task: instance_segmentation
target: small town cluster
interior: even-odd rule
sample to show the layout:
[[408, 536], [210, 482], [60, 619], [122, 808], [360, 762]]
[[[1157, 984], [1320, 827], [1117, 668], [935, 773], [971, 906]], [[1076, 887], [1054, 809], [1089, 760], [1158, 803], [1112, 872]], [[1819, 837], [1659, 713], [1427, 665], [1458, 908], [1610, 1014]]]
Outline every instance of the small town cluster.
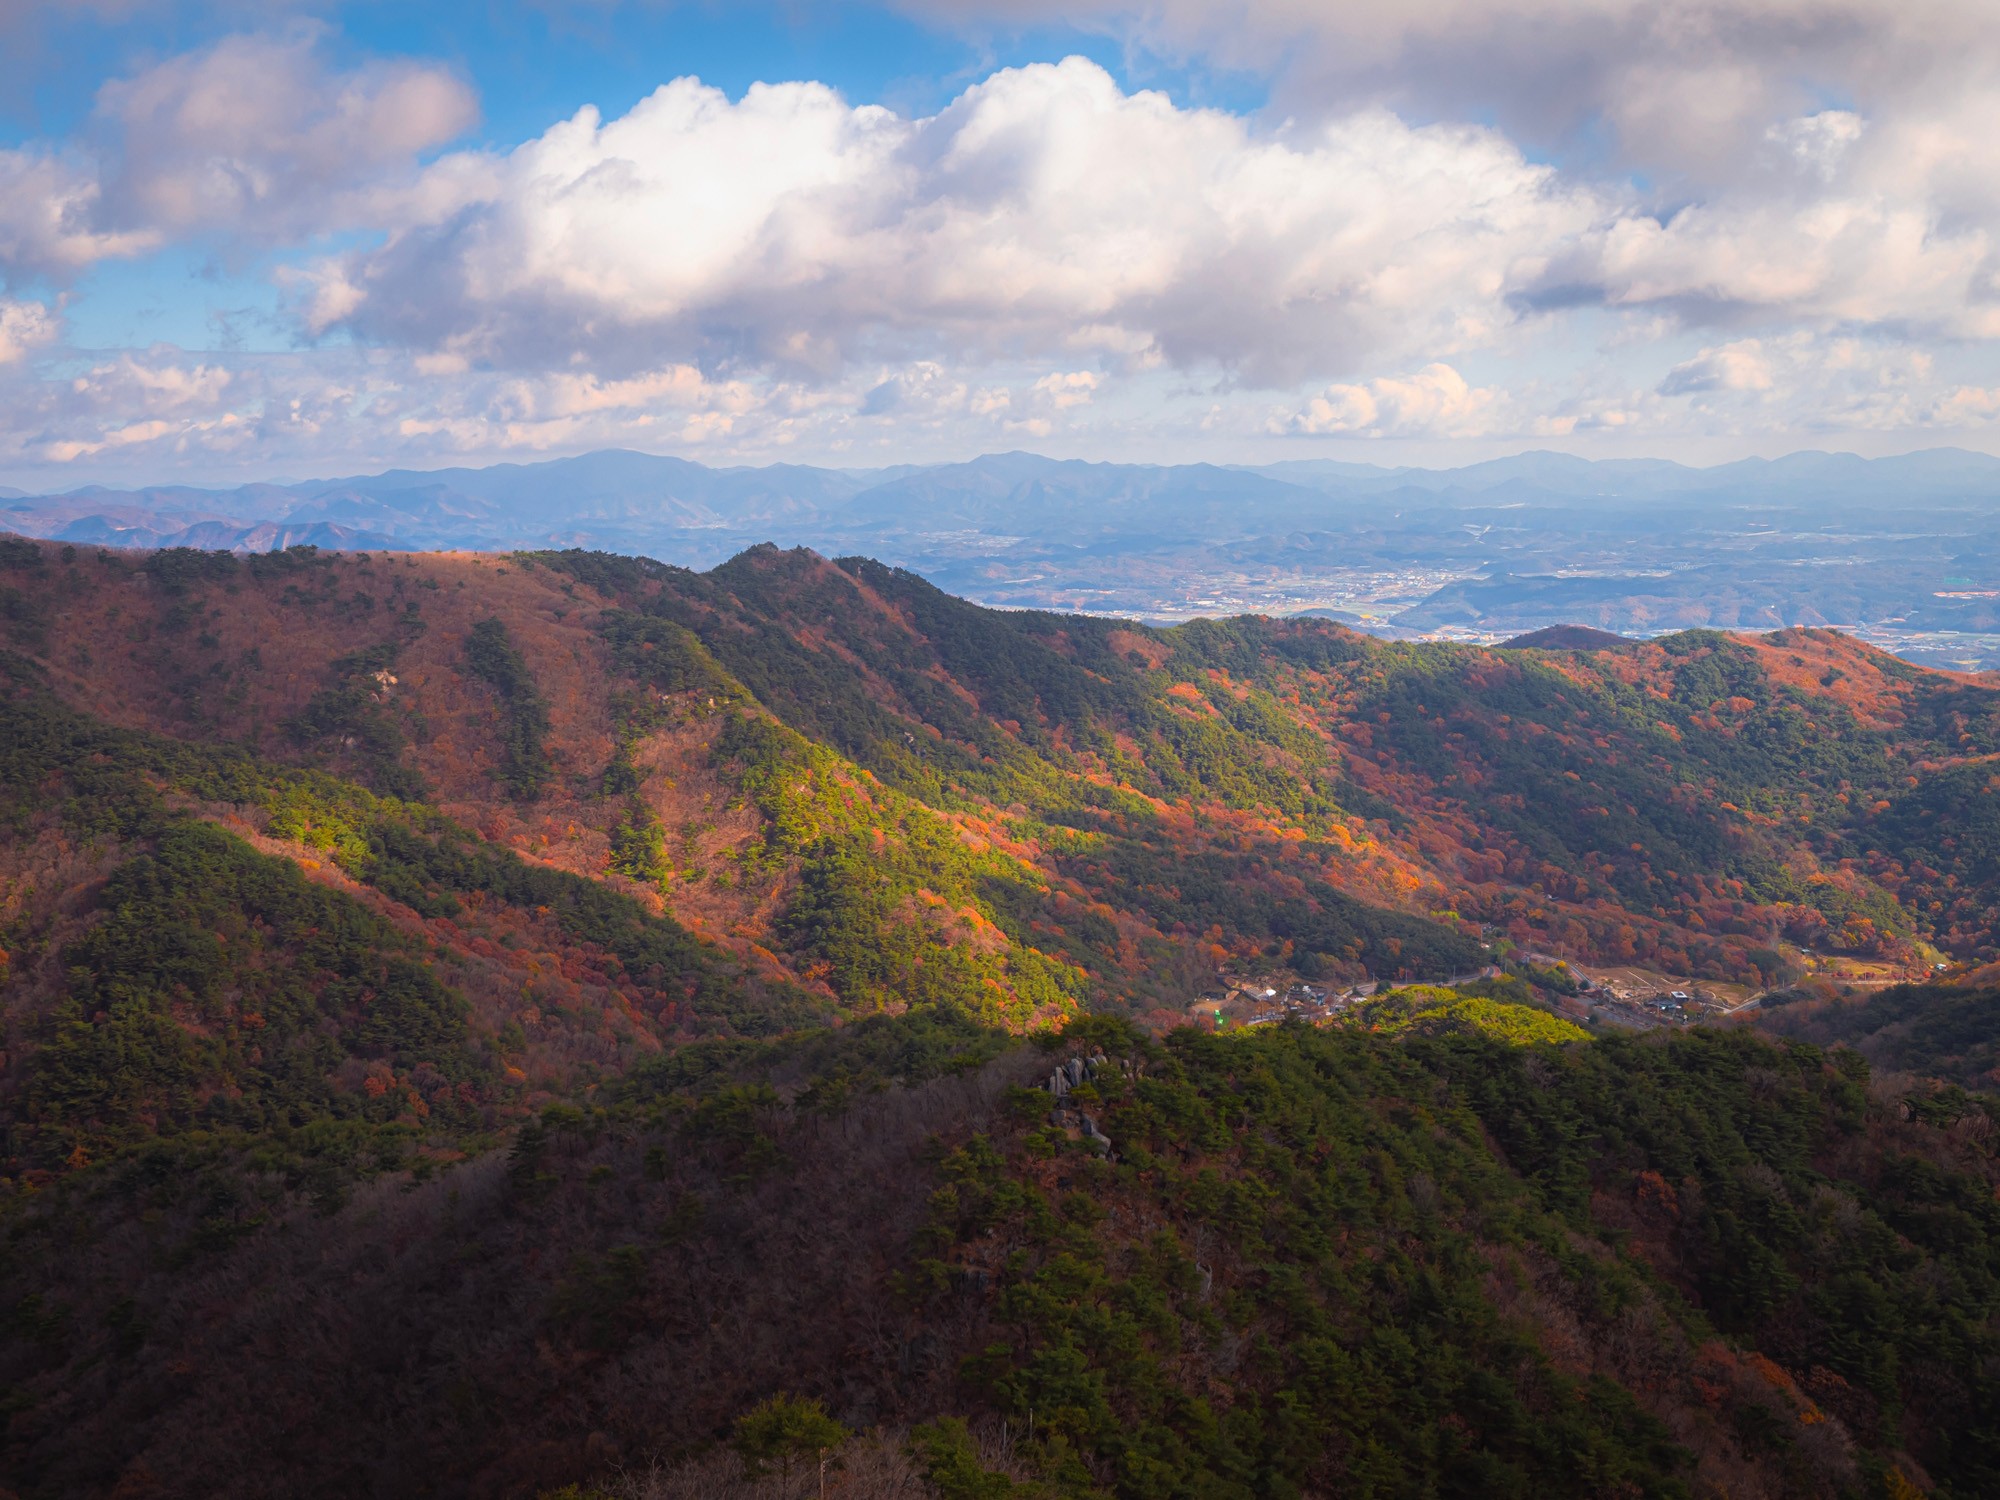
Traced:
[[[1713, 987], [1634, 970], [1594, 973], [1552, 955], [1526, 955], [1528, 973], [1535, 978], [1560, 975], [1563, 990], [1550, 993], [1554, 1011], [1571, 1021], [1626, 1029], [1651, 1029], [1717, 1019], [1756, 1006], [1755, 997], [1724, 994]], [[1215, 1030], [1244, 1029], [1294, 1020], [1319, 1026], [1351, 1020], [1358, 1006], [1394, 987], [1374, 979], [1348, 984], [1315, 984], [1286, 973], [1266, 972], [1251, 976], [1218, 975], [1216, 984], [1188, 1006], [1189, 1019], [1197, 1026]], [[1522, 970], [1496, 964], [1437, 982], [1447, 988], [1498, 980]]]

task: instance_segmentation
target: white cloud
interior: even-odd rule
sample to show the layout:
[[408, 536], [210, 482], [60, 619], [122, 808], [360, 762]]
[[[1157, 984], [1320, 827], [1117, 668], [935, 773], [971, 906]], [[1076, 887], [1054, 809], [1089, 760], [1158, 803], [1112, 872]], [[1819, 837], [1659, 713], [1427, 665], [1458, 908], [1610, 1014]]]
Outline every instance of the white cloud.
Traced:
[[1330, 3], [1326, 0], [902, 0], [933, 25], [943, 16], [978, 22], [1050, 22], [1111, 28], [1143, 52], [1275, 76], [1280, 108], [1302, 115], [1346, 112], [1367, 101], [1428, 118], [1491, 118], [1517, 137], [1556, 148], [1609, 138], [1619, 160], [1713, 184], [1736, 180], [1772, 122], [1805, 113], [1819, 99], [1843, 97], [1865, 115], [1974, 94], [1990, 86], [2000, 63], [2000, 36], [1989, 0], [1401, 0], [1395, 4]]
[[1685, 399], [1670, 410], [1708, 420], [1710, 427], [1732, 431], [1783, 430], [1806, 432], [1930, 431], [1977, 428], [1989, 424], [1996, 414], [1995, 389], [1953, 382], [1940, 376], [1934, 354], [1908, 345], [1801, 331], [1763, 339], [1738, 340], [1700, 350], [1693, 358], [1675, 365], [1657, 387], [1660, 397]]
[[100, 190], [92, 165], [73, 154], [31, 148], [0, 151], [0, 281], [44, 276], [66, 278], [99, 260], [143, 254], [160, 244], [160, 236], [151, 230], [105, 231], [95, 224]]
[[1660, 393], [1667, 396], [1688, 395], [1716, 391], [1768, 391], [1774, 383], [1772, 364], [1761, 340], [1747, 339], [1716, 348], [1704, 349], [1696, 356], [1673, 367], [1659, 387]]
[[195, 453], [206, 458], [239, 450], [256, 435], [243, 409], [244, 383], [235, 372], [206, 359], [189, 359], [178, 350], [158, 349], [142, 353], [125, 353], [78, 374], [13, 384], [0, 404], [0, 454], [60, 466], [120, 450], [134, 450], [163, 459]]
[[1967, 428], [1989, 425], [2000, 421], [2000, 386], [1988, 387], [1962, 386], [1940, 396], [1931, 406], [1929, 414], [1934, 425], [1949, 428]]
[[967, 383], [937, 361], [921, 360], [899, 369], [882, 372], [881, 378], [868, 389], [859, 406], [860, 415], [870, 418], [890, 418], [901, 424], [936, 421], [966, 410], [974, 395]]
[[1845, 110], [1826, 110], [1782, 121], [1767, 128], [1764, 139], [1793, 164], [1805, 168], [1823, 181], [1831, 181], [1851, 147], [1860, 139], [1866, 128], [1866, 121], [1858, 114]]
[[26, 358], [30, 352], [54, 342], [59, 333], [60, 321], [56, 313], [44, 303], [0, 297], [0, 367]]
[[746, 442], [759, 452], [845, 420], [860, 403], [857, 391], [809, 389], [783, 383], [708, 379], [690, 365], [671, 364], [613, 381], [578, 371], [512, 376], [420, 368], [417, 356], [349, 349], [239, 356], [201, 355], [159, 346], [99, 360], [79, 373], [8, 367], [0, 384], [0, 462], [20, 473], [46, 468], [48, 484], [67, 485], [64, 471], [91, 464], [156, 481], [163, 468], [241, 463], [381, 467], [389, 463], [486, 459], [503, 454], [565, 452], [624, 443], [661, 448]]
[[[763, 462], [788, 452], [814, 463], [956, 457], [1025, 442], [1062, 445], [1075, 455], [1169, 462], [1224, 453], [1278, 457], [1303, 438], [1429, 444], [1432, 458], [1465, 453], [1464, 447], [1619, 435], [1629, 451], [1657, 451], [1662, 439], [1896, 432], [1931, 434], [1990, 432], [2000, 418], [2000, 385], [1938, 372], [1922, 352], [1851, 339], [1790, 336], [1760, 342], [1770, 384], [1742, 380], [1670, 397], [1626, 382], [1611, 368], [1500, 387], [1474, 384], [1448, 365], [1322, 388], [1274, 407], [1268, 393], [1195, 389], [1167, 374], [1101, 375], [1088, 403], [1054, 404], [1081, 389], [1022, 365], [991, 372], [984, 382], [936, 362], [855, 371], [835, 381], [713, 376], [677, 360], [613, 379], [585, 371], [503, 373], [442, 366], [410, 352], [333, 347], [274, 354], [198, 354], [162, 347], [99, 359], [76, 372], [68, 355], [37, 368], [35, 353], [0, 367], [0, 475], [12, 483], [58, 489], [97, 479], [152, 483], [171, 476], [349, 473], [625, 447], [685, 452], [714, 463]], [[1717, 344], [1684, 364], [1741, 369], [1744, 351]]]
[[[0, 457], [165, 465], [252, 454], [271, 467], [446, 460], [623, 443], [753, 460], [777, 450], [966, 450], [1008, 441], [1277, 443], [1285, 433], [1446, 443], [1532, 436], [1975, 429], [1994, 422], [2000, 259], [2000, 47], [1955, 0], [1419, 0], [1395, 9], [1291, 0], [1161, 0], [1129, 23], [1161, 48], [1214, 38], [1219, 58], [1270, 65], [1295, 41], [1275, 108], [1251, 117], [1130, 90], [1084, 59], [995, 72], [930, 117], [853, 104], [815, 82], [757, 86], [738, 99], [682, 78], [610, 120], [587, 109], [511, 149], [438, 151], [474, 119], [472, 94], [449, 70], [412, 62], [336, 66], [314, 30], [231, 39], [105, 86], [80, 137], [0, 152]], [[95, 262], [194, 241], [232, 276], [273, 264], [287, 310], [317, 347], [266, 357], [64, 350], [63, 318], [82, 329], [75, 280]]]
[[1102, 377], [1091, 370], [1062, 373], [1052, 373], [1034, 381], [1033, 390], [1051, 407], [1060, 410], [1089, 404], [1094, 394], [1103, 382]]
[[615, 368], [656, 358], [663, 348], [711, 366], [743, 365], [828, 375], [856, 357], [992, 359], [1090, 351], [1131, 364], [1218, 365], [1265, 384], [1474, 343], [1511, 318], [1509, 299], [1530, 287], [1552, 246], [1584, 233], [1605, 211], [1596, 193], [1564, 185], [1493, 133], [1471, 127], [1411, 127], [1381, 110], [1275, 135], [1223, 111], [1179, 108], [1157, 92], [1126, 93], [1095, 63], [1074, 59], [995, 73], [935, 116], [915, 120], [846, 102], [816, 83], [754, 87], [737, 103], [691, 79], [673, 82], [610, 123], [588, 109], [502, 158], [449, 157], [432, 170], [465, 188], [468, 202], [437, 194], [436, 220], [317, 269], [307, 313], [311, 326], [508, 365], [554, 367], [579, 359]]
[[591, 374], [559, 373], [534, 381], [511, 381], [504, 388], [508, 403], [523, 420], [556, 420], [600, 413], [684, 406], [710, 392], [710, 386], [693, 366], [680, 364], [621, 380], [605, 380]]
[[1995, 285], [1993, 228], [1915, 193], [1899, 195], [1856, 184], [1855, 190], [1812, 198], [1736, 197], [1686, 207], [1665, 222], [1639, 214], [1626, 215], [1559, 250], [1537, 298], [1670, 310], [1691, 323], [1834, 323], [1896, 325], [1921, 334], [1984, 339], [2000, 337], [2000, 288]]
[[170, 59], [131, 79], [109, 82], [99, 93], [97, 117], [116, 143], [105, 175], [103, 213], [115, 223], [171, 233], [230, 231], [268, 241], [288, 240], [359, 222], [374, 226], [390, 211], [419, 155], [462, 134], [478, 117], [471, 89], [444, 69], [408, 61], [371, 63], [349, 71], [329, 70], [318, 51], [316, 33], [306, 29], [284, 38], [231, 37], [203, 51]]
[[463, 83], [442, 69], [408, 62], [377, 63], [342, 72], [327, 68], [318, 51], [316, 32], [305, 30], [284, 38], [235, 37], [102, 87], [88, 132], [79, 144], [0, 150], [0, 277], [69, 279], [100, 260], [140, 256], [182, 237], [214, 236], [261, 245], [284, 245], [345, 228], [381, 229], [406, 217], [432, 215], [440, 193], [462, 198], [467, 188], [448, 169], [417, 176], [419, 155], [465, 131], [477, 116], [472, 93]]
[[308, 327], [515, 368], [640, 368], [667, 352], [711, 370], [771, 370], [826, 380], [856, 361], [976, 363], [1085, 354], [1116, 369], [1221, 370], [1250, 385], [1282, 386], [1368, 367], [1449, 359], [1579, 305], [1658, 311], [1681, 323], [1902, 327], [1924, 337], [2000, 338], [2000, 102], [1966, 102], [1877, 125], [1852, 111], [1820, 110], [1766, 126], [1752, 180], [1655, 216], [1634, 189], [1567, 178], [1488, 129], [1409, 125], [1380, 108], [1272, 130], [1223, 111], [1177, 107], [1161, 93], [1126, 93], [1095, 63], [1074, 59], [995, 73], [931, 118], [851, 106], [821, 84], [758, 85], [737, 102], [688, 78], [667, 85], [616, 121], [587, 110], [509, 153], [450, 155], [404, 187], [388, 241], [300, 272], [300, 312]]
[[1491, 430], [1496, 410], [1496, 391], [1471, 387], [1454, 367], [1436, 362], [1405, 378], [1378, 378], [1362, 384], [1334, 384], [1276, 421], [1277, 431], [1303, 435], [1348, 435], [1450, 438], [1477, 436]]

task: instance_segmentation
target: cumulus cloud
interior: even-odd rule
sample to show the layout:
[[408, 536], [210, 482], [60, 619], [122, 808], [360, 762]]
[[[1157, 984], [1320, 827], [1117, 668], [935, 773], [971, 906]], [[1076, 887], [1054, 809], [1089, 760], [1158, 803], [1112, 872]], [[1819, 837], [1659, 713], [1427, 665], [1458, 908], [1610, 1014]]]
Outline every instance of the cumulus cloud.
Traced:
[[1517, 305], [1552, 311], [1590, 305], [1662, 311], [1681, 324], [1870, 327], [1921, 339], [2000, 338], [2000, 35], [1988, 0], [1413, 0], [1387, 7], [1296, 0], [926, 0], [924, 11], [987, 21], [1050, 19], [1103, 26], [1158, 54], [1251, 69], [1275, 78], [1275, 109], [1303, 119], [1342, 119], [1367, 102], [1419, 118], [1486, 118], [1562, 165], [1566, 191], [1590, 181], [1616, 205], [1580, 235], [1546, 242], [1547, 266]]
[[1251, 385], [1274, 386], [1476, 350], [1520, 323], [1581, 306], [1656, 310], [1687, 324], [1872, 324], [1952, 337], [2000, 338], [2000, 95], [1878, 125], [1844, 109], [1794, 116], [1765, 127], [1753, 182], [1656, 213], [1635, 189], [1565, 177], [1489, 129], [1410, 125], [1380, 108], [1271, 130], [1224, 111], [1178, 107], [1158, 92], [1125, 92], [1095, 63], [1077, 59], [997, 72], [930, 118], [850, 105], [821, 84], [758, 85], [736, 102], [690, 78], [668, 84], [617, 120], [586, 110], [511, 152], [449, 155], [406, 186], [387, 242], [298, 272], [297, 304], [307, 326], [502, 367], [640, 367], [667, 350], [706, 369], [769, 369], [828, 379], [857, 359], [976, 361], [1088, 354], [1114, 370], [1215, 368]]
[[1995, 389], [1959, 383], [1939, 374], [1937, 357], [1928, 350], [1895, 343], [1800, 331], [1773, 337], [1738, 340], [1701, 349], [1694, 357], [1675, 365], [1657, 387], [1659, 396], [1680, 399], [1673, 407], [1682, 414], [1710, 418], [1713, 429], [1735, 431], [1782, 430], [1840, 432], [1971, 429], [1988, 425], [2000, 412]]
[[616, 121], [587, 110], [501, 158], [447, 158], [433, 169], [468, 192], [460, 204], [439, 192], [439, 219], [317, 268], [304, 304], [311, 325], [503, 365], [552, 366], [580, 358], [620, 367], [672, 349], [709, 367], [744, 363], [826, 376], [856, 357], [1028, 357], [1074, 350], [1127, 364], [1220, 365], [1253, 382], [1279, 383], [1409, 351], [1445, 352], [1485, 337], [1539, 274], [1551, 246], [1580, 236], [1606, 213], [1598, 194], [1561, 183], [1496, 134], [1469, 126], [1414, 127], [1377, 110], [1297, 131], [1265, 133], [1226, 111], [1179, 108], [1158, 92], [1126, 93], [1095, 63], [1077, 58], [995, 73], [935, 116], [914, 119], [848, 103], [820, 84], [755, 86], [736, 102], [690, 78], [668, 84]]
[[127, 352], [61, 378], [11, 382], [0, 406], [0, 455], [61, 466], [104, 453], [130, 449], [165, 457], [197, 451], [207, 457], [239, 449], [255, 433], [241, 406], [242, 385], [233, 371], [202, 358], [189, 358], [177, 350], [159, 349], [143, 353]]
[[2000, 66], [2000, 41], [1987, 0], [1405, 0], [1393, 5], [1335, 4], [1310, 0], [903, 0], [927, 19], [1100, 25], [1153, 53], [1276, 76], [1280, 108], [1302, 114], [1351, 110], [1360, 99], [1430, 118], [1490, 117], [1518, 137], [1561, 149], [1607, 136], [1623, 161], [1713, 182], [1734, 179], [1773, 121], [1805, 114], [1815, 99], [1853, 99], [1865, 114], [1982, 90]]
[[1772, 362], [1760, 340], [1749, 339], [1701, 351], [1698, 355], [1673, 367], [1659, 387], [1660, 394], [1669, 396], [1688, 395], [1717, 391], [1770, 390], [1775, 381]]
[[[0, 367], [0, 472], [12, 483], [62, 489], [93, 479], [157, 482], [166, 474], [336, 473], [555, 454], [615, 446], [684, 452], [713, 463], [764, 462], [789, 451], [810, 462], [895, 462], [1053, 440], [1089, 454], [1161, 461], [1204, 456], [1215, 442], [1273, 454], [1273, 443], [1338, 439], [1441, 444], [1535, 442], [1620, 433], [1643, 448], [1685, 436], [1909, 431], [1942, 434], [1991, 430], [2000, 419], [2000, 385], [1937, 372], [1921, 353], [1849, 338], [1761, 340], [1770, 385], [1741, 379], [1675, 395], [1624, 385], [1615, 369], [1503, 388], [1473, 384], [1447, 365], [1322, 388], [1278, 407], [1264, 393], [1194, 391], [1170, 375], [1101, 376], [1089, 403], [1071, 401], [1083, 386], [1022, 365], [975, 380], [933, 361], [855, 371], [836, 381], [714, 376], [676, 360], [614, 378], [583, 371], [509, 373], [440, 365], [411, 352], [338, 346], [268, 354], [200, 354], [164, 347], [38, 368], [34, 353]], [[1740, 369], [1744, 351], [1716, 345], [1683, 364]]]
[[231, 231], [280, 241], [381, 216], [397, 175], [421, 154], [462, 134], [478, 118], [474, 96], [462, 81], [438, 67], [405, 61], [371, 63], [345, 72], [327, 68], [310, 30], [284, 38], [232, 37], [200, 52], [168, 60], [133, 78], [105, 84], [98, 98], [98, 119], [115, 140], [101, 211], [115, 222], [169, 233]]
[[1278, 431], [1304, 435], [1353, 435], [1407, 437], [1463, 437], [1480, 435], [1490, 429], [1498, 394], [1490, 389], [1472, 387], [1454, 367], [1436, 362], [1407, 377], [1374, 379], [1362, 384], [1335, 384], [1309, 399], [1301, 408], [1283, 415], [1276, 424]]
[[419, 156], [468, 129], [478, 113], [470, 89], [443, 69], [407, 62], [375, 63], [344, 71], [326, 67], [313, 31], [281, 37], [235, 37], [103, 86], [86, 136], [67, 146], [0, 150], [0, 276], [66, 279], [101, 260], [145, 254], [173, 240], [193, 236], [279, 246], [344, 228], [380, 229], [406, 216], [427, 217], [433, 195], [466, 193], [449, 170], [418, 177]]
[[2000, 387], [1961, 386], [1939, 396], [1931, 405], [1930, 414], [1935, 425], [1947, 428], [1984, 426], [2000, 421]]
[[[450, 70], [408, 61], [336, 66], [317, 30], [233, 38], [106, 85], [78, 138], [0, 151], [0, 451], [55, 464], [257, 453], [281, 467], [337, 451], [403, 462], [629, 443], [753, 459], [790, 445], [958, 445], [1107, 433], [1267, 442], [1280, 435], [1456, 441], [1581, 433], [1982, 427], [1996, 419], [1988, 340], [2000, 339], [2000, 85], [2000, 48], [1955, 0], [1524, 0], [1420, 0], [1392, 9], [1289, 0], [1108, 0], [1096, 14], [1164, 49], [1215, 38], [1220, 58], [1279, 69], [1278, 105], [1254, 116], [1176, 104], [1079, 58], [995, 72], [929, 116], [852, 103], [817, 82], [757, 85], [735, 100], [691, 78], [668, 83], [620, 117], [586, 109], [512, 148], [446, 151], [476, 117], [473, 94]], [[68, 284], [95, 262], [193, 241], [228, 266], [272, 265], [305, 348], [284, 356], [84, 355], [60, 346]], [[1461, 370], [1532, 371], [1478, 387]]]
[[1771, 124], [1765, 131], [1765, 141], [1793, 165], [1807, 170], [1822, 181], [1831, 181], [1851, 148], [1862, 136], [1867, 123], [1860, 115], [1848, 110], [1824, 110]]
[[[420, 369], [416, 355], [351, 349], [239, 355], [198, 354], [162, 346], [100, 358], [83, 368], [35, 373], [26, 362], [0, 366], [0, 463], [19, 475], [45, 471], [44, 484], [70, 485], [64, 471], [114, 472], [155, 480], [166, 467], [253, 464], [383, 466], [392, 462], [452, 461], [511, 452], [549, 453], [620, 444], [681, 448], [712, 447], [724, 458], [738, 457], [737, 440], [755, 454], [786, 445], [808, 430], [828, 444], [861, 400], [854, 389], [823, 390], [770, 381], [712, 380], [688, 365], [667, 364], [614, 381], [578, 371], [517, 375]], [[10, 304], [0, 303], [0, 329], [7, 328]]]
[[[867, 388], [856, 409], [861, 417], [892, 419], [901, 430], [917, 426], [935, 429], [960, 416], [986, 417], [1010, 409], [1014, 394], [1003, 386], [975, 386], [935, 360], [917, 360], [899, 369], [884, 371], [876, 382]], [[844, 399], [830, 391], [829, 400], [841, 405]]]
[[1060, 410], [1089, 404], [1104, 378], [1093, 371], [1053, 372], [1034, 381], [1033, 391], [1053, 409]]
[[92, 164], [72, 154], [31, 148], [0, 151], [0, 283], [38, 277], [66, 278], [102, 259], [140, 254], [157, 247], [162, 238], [152, 230], [109, 231], [96, 224], [101, 190]]
[[55, 341], [59, 330], [59, 318], [46, 304], [30, 300], [24, 301], [0, 297], [0, 367], [22, 359], [34, 350]]
[[1666, 309], [1693, 323], [1798, 322], [1893, 325], [1912, 333], [1983, 339], [2000, 338], [2000, 279], [1996, 279], [1995, 222], [1981, 207], [1928, 192], [1921, 166], [1904, 156], [1899, 185], [1891, 162], [1879, 158], [1826, 193], [1734, 195], [1687, 206], [1667, 218], [1628, 213], [1558, 248], [1531, 299], [1549, 304], [1596, 303], [1614, 307]]

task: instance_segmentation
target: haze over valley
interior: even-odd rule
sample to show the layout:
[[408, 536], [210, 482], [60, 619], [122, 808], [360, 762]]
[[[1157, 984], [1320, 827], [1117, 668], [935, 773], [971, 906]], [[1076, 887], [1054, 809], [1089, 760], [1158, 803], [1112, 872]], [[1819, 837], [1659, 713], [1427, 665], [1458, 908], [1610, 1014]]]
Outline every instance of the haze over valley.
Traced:
[[1540, 452], [1443, 471], [1305, 459], [1260, 466], [1090, 464], [1009, 452], [952, 464], [860, 471], [788, 465], [723, 468], [620, 450], [537, 463], [202, 490], [177, 485], [10, 498], [0, 503], [0, 525], [21, 534], [92, 546], [268, 550], [289, 545], [471, 550], [574, 547], [620, 551], [705, 569], [758, 542], [881, 558], [979, 603], [1157, 620], [1313, 612], [1392, 637], [1494, 641], [1564, 622], [1640, 637], [1695, 627], [1761, 631], [1801, 625], [1840, 628], [1917, 662], [1977, 669], [2000, 664], [2000, 460], [1961, 450], [1933, 450], [1890, 459], [1814, 453], [1700, 469], [1663, 461], [1596, 461]]

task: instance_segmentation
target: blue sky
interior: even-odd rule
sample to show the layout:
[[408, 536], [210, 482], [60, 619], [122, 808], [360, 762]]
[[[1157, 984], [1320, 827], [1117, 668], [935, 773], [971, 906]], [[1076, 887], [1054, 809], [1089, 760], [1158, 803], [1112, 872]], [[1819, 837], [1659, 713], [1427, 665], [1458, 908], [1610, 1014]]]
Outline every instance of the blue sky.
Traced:
[[[358, 5], [302, 7], [290, 21], [323, 24], [325, 55], [356, 65], [377, 57], [418, 57], [449, 68], [475, 84], [480, 120], [459, 143], [505, 149], [589, 104], [619, 116], [670, 78], [693, 75], [737, 98], [754, 83], [812, 79], [829, 84], [855, 103], [883, 103], [907, 113], [932, 113], [965, 87], [1000, 68], [1076, 54], [1092, 58], [1130, 87], [1164, 89], [1182, 100], [1254, 112], [1267, 100], [1266, 80], [1253, 72], [1207, 69], [1187, 59], [1165, 59], [1123, 42], [1109, 30], [1057, 24], [936, 26], [884, 7], [852, 4], [528, 5], [469, 0], [412, 6], [371, 0]], [[80, 285], [70, 332], [85, 347], [112, 348], [163, 340], [189, 347], [290, 348], [291, 332], [278, 315], [277, 290], [251, 267], [224, 266], [210, 247], [196, 246], [94, 266]], [[50, 6], [43, 13], [32, 53], [15, 64], [19, 87], [0, 98], [0, 142], [21, 145], [87, 129], [93, 101], [106, 77], [212, 44], [242, 30], [242, 10], [158, 6], [130, 13]]]
[[[1168, 89], [1184, 101], [1255, 110], [1269, 98], [1268, 73], [1250, 68], [1216, 68], [1190, 56], [1162, 55], [1100, 20], [926, 22], [918, 12], [862, 4], [644, 3], [521, 4], [495, 0], [440, 0], [423, 5], [364, 0], [360, 4], [278, 7], [281, 26], [304, 20], [324, 23], [332, 56], [351, 62], [386, 56], [422, 57], [460, 70], [481, 87], [484, 139], [496, 145], [519, 141], [587, 103], [619, 114], [669, 78], [693, 73], [735, 95], [754, 83], [814, 78], [854, 99], [924, 114], [997, 68], [1082, 53], [1133, 86]], [[0, 141], [68, 134], [86, 122], [97, 89], [106, 78], [244, 31], [258, 7], [152, 5], [103, 7], [58, 4], [36, 7], [16, 24], [16, 55], [0, 105]]]
[[1529, 447], [1712, 460], [1812, 446], [1877, 452], [2000, 441], [2000, 45], [1972, 0], [1710, 0], [1697, 11], [1630, 0], [1414, 0], [1393, 10], [1299, 0], [933, 0], [920, 4], [368, 3], [0, 2], [0, 482], [36, 491], [88, 482], [187, 482], [545, 456], [619, 444], [720, 462], [895, 463], [1019, 447], [1090, 458], [1462, 462]]

